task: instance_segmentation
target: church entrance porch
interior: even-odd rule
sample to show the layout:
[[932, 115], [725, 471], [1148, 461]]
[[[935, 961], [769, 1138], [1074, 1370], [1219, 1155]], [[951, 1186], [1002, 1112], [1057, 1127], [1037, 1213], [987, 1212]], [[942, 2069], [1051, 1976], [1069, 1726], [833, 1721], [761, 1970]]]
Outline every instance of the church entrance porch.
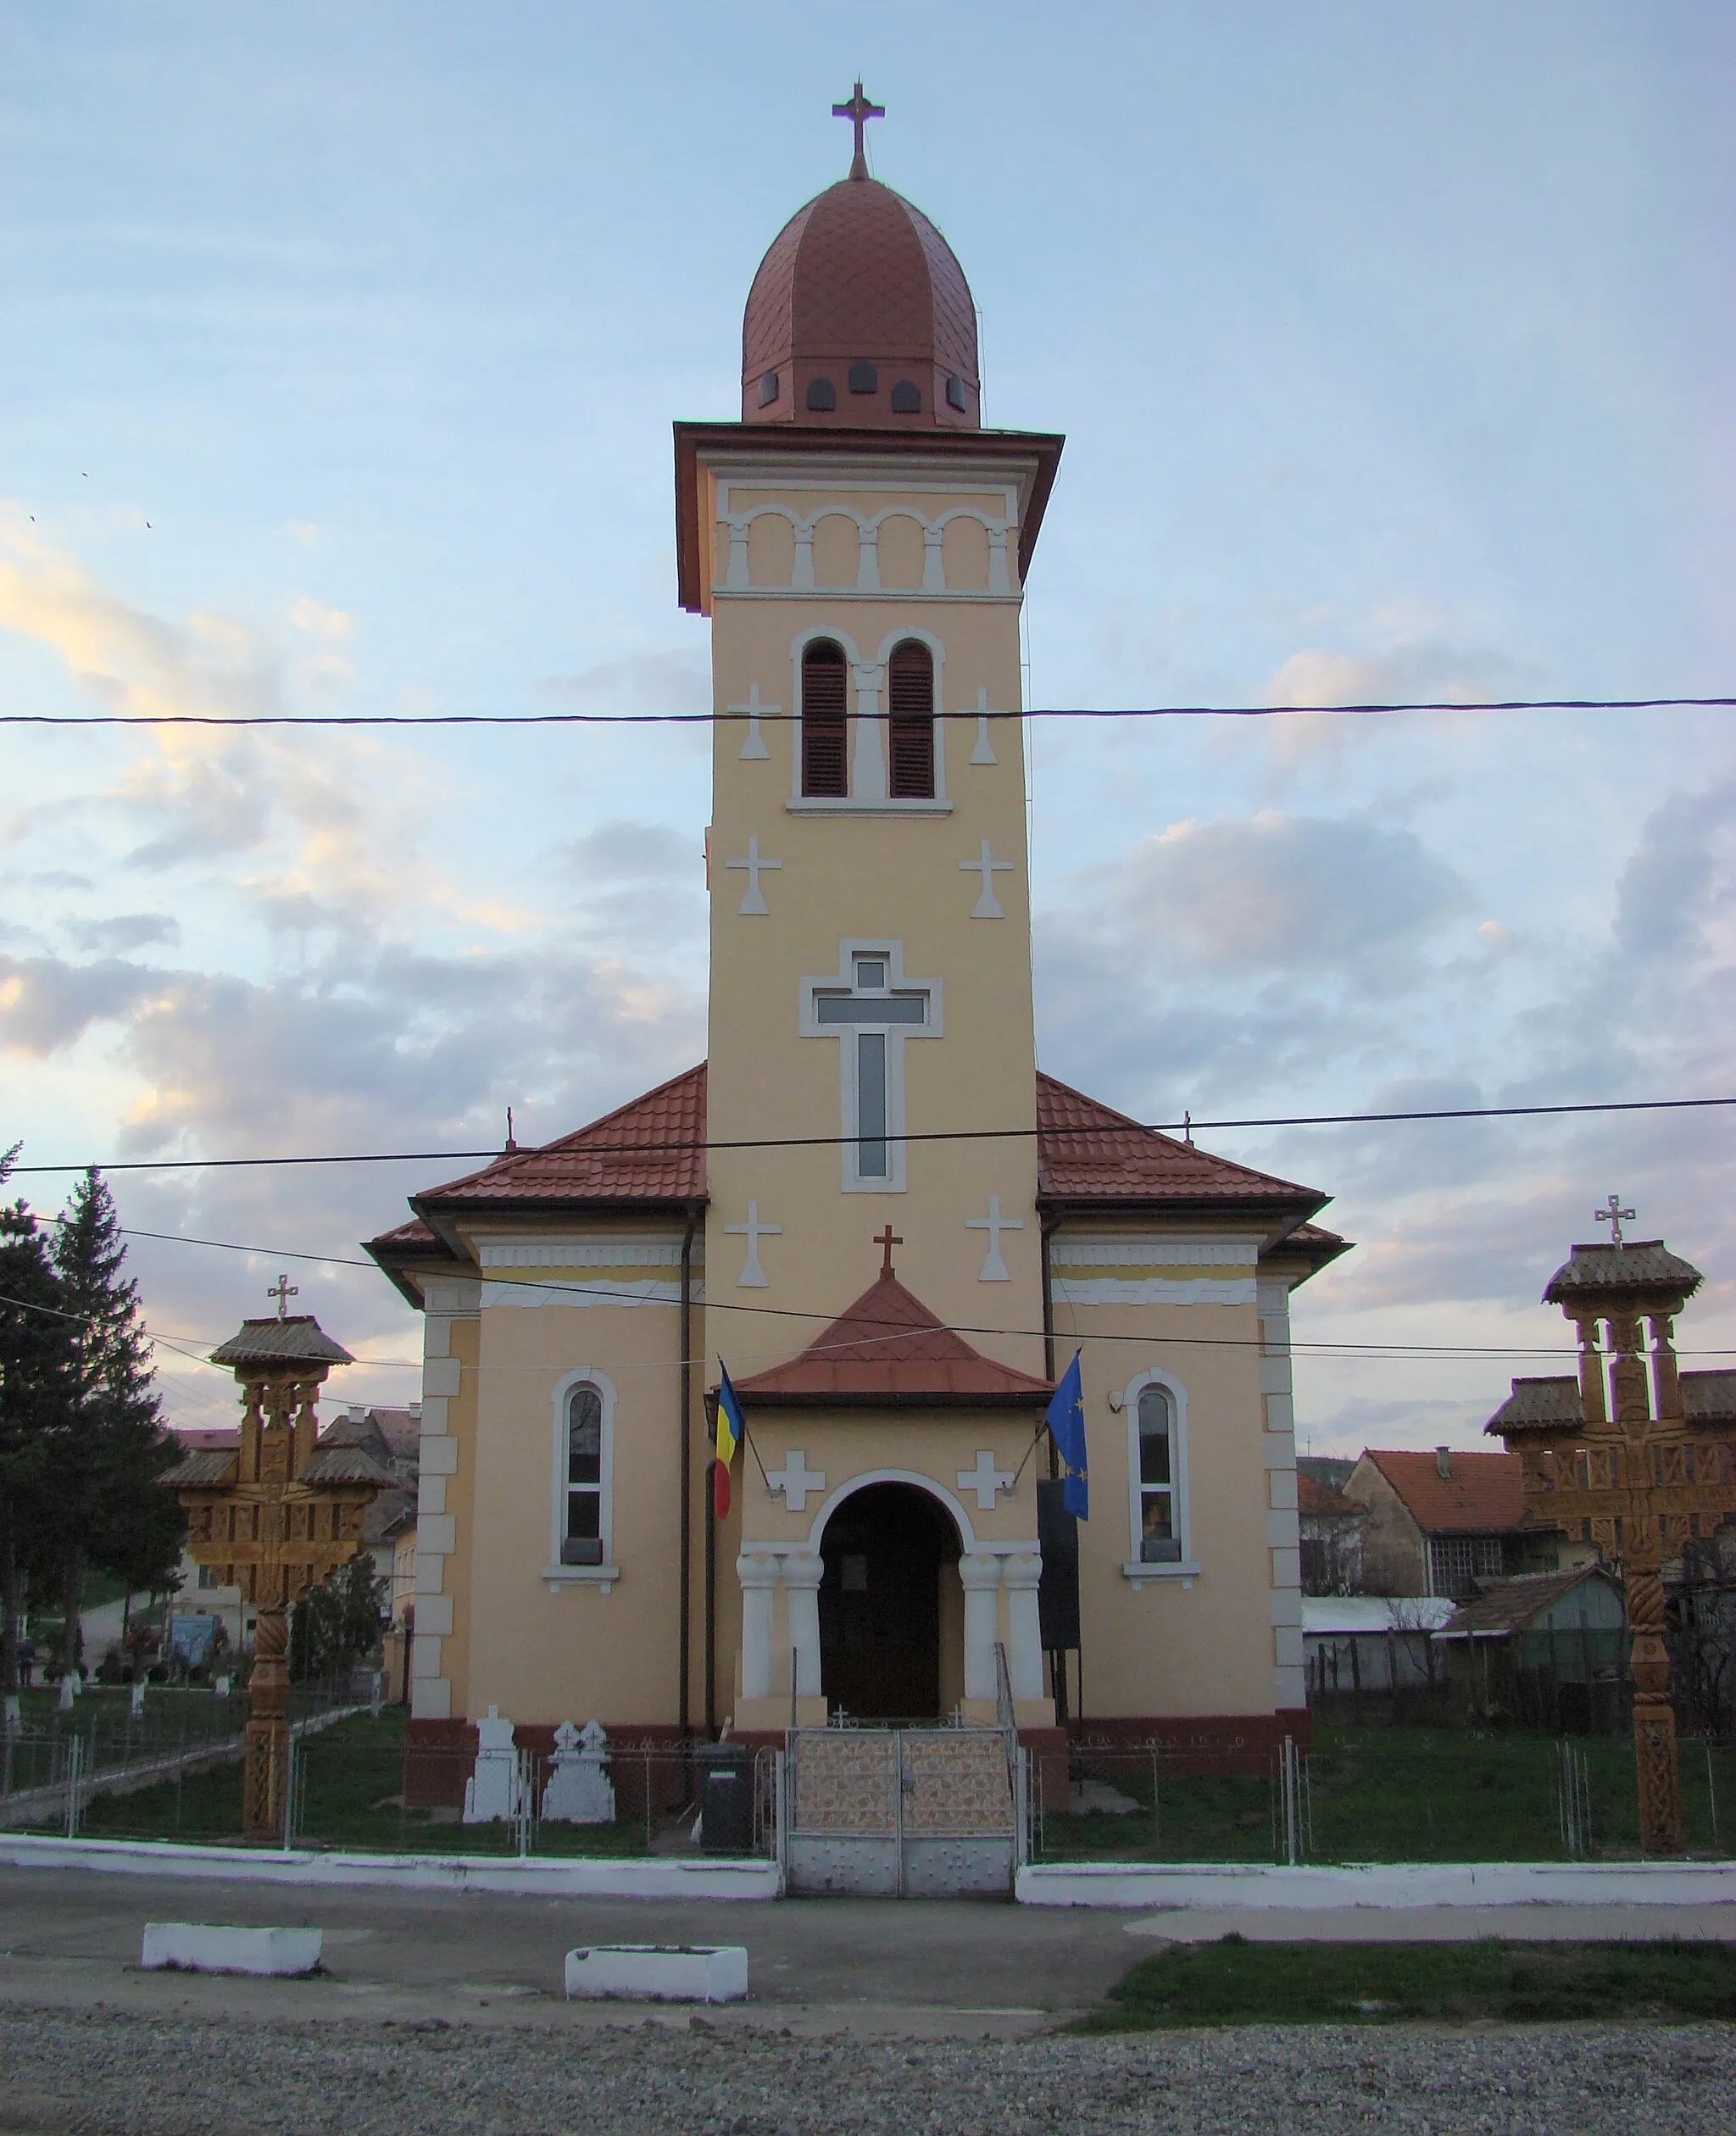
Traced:
[[934, 1720], [957, 1703], [964, 1690], [962, 1594], [957, 1571], [961, 1544], [951, 1520], [932, 1496], [910, 1484], [882, 1482], [856, 1491], [834, 1510], [822, 1535], [819, 1616], [821, 1683], [831, 1714], [858, 1720]]

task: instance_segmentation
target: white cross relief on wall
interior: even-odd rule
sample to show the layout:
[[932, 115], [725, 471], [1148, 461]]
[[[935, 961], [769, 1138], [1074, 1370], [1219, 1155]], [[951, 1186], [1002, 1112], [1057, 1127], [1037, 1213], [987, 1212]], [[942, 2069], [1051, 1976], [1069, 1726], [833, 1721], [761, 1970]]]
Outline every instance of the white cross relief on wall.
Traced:
[[988, 1213], [986, 1218], [965, 1220], [965, 1228], [985, 1230], [988, 1233], [987, 1254], [977, 1279], [981, 1282], [1005, 1282], [1012, 1280], [1001, 1251], [1000, 1240], [1004, 1232], [1024, 1229], [1023, 1221], [1002, 1217], [998, 1194], [988, 1197]]
[[981, 840], [980, 859], [959, 862], [960, 871], [976, 873], [981, 876], [982, 890], [971, 915], [974, 919], [1000, 919], [1005, 916], [995, 893], [993, 880], [993, 873], [1011, 871], [1015, 865], [1014, 862], [997, 860], [993, 858], [991, 840], [985, 837]]
[[772, 1491], [783, 1493], [787, 1510], [798, 1514], [805, 1512], [808, 1496], [822, 1493], [826, 1486], [825, 1472], [807, 1471], [804, 1453], [798, 1449], [787, 1451], [783, 1469], [771, 1471], [765, 1480]]
[[994, 709], [988, 707], [987, 688], [979, 685], [977, 694], [977, 731], [975, 743], [969, 761], [972, 765], [994, 765], [998, 761], [990, 737], [989, 720]]
[[769, 752], [760, 731], [760, 720], [762, 715], [776, 717], [781, 715], [782, 705], [761, 704], [759, 687], [756, 681], [751, 687], [748, 703], [726, 705], [726, 710], [732, 715], [746, 715], [748, 722], [747, 734], [738, 752], [738, 760], [766, 760], [769, 757]]
[[904, 1192], [904, 1041], [942, 1036], [942, 982], [905, 977], [900, 943], [848, 940], [841, 943], [838, 973], [801, 980], [800, 1029], [802, 1037], [832, 1038], [839, 1041], [843, 1185], [845, 1192]]
[[764, 872], [781, 871], [782, 861], [761, 858], [756, 837], [749, 837], [748, 856], [744, 859], [726, 860], [726, 866], [731, 871], [746, 871], [748, 879], [738, 910], [738, 915], [766, 915], [769, 910], [760, 885], [760, 876]]
[[957, 1484], [960, 1492], [975, 1491], [980, 1511], [993, 1510], [1000, 1491], [1011, 1491], [1015, 1481], [1014, 1471], [999, 1467], [992, 1450], [978, 1450], [975, 1470], [957, 1471]]
[[759, 1243], [761, 1238], [782, 1236], [782, 1226], [760, 1222], [757, 1200], [750, 1199], [748, 1204], [748, 1221], [744, 1224], [726, 1224], [722, 1227], [726, 1235], [743, 1236], [747, 1241], [747, 1251], [743, 1270], [737, 1281], [737, 1288], [769, 1288], [769, 1282], [763, 1271], [759, 1254]]

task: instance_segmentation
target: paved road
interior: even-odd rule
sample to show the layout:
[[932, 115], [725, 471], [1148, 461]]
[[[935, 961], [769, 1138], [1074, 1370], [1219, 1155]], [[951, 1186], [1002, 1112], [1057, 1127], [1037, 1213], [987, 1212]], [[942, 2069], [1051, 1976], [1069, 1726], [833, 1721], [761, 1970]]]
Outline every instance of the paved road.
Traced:
[[[452, 1894], [295, 1889], [66, 1871], [0, 1870], [0, 2003], [303, 2016], [444, 2017], [452, 2022], [599, 2022], [601, 2014], [560, 2000], [563, 1954], [576, 1944], [604, 1942], [731, 1942], [748, 1946], [751, 1999], [740, 2016], [808, 2029], [1010, 2037], [1096, 2002], [1147, 1948], [1129, 1939], [1126, 1916], [1081, 1910], [1032, 1909], [984, 1903], [821, 1900], [765, 1903], [608, 1901]], [[165, 1918], [250, 1925], [319, 1926], [325, 1933], [326, 1979], [285, 1983], [140, 1973], [136, 1971], [145, 1922]]]

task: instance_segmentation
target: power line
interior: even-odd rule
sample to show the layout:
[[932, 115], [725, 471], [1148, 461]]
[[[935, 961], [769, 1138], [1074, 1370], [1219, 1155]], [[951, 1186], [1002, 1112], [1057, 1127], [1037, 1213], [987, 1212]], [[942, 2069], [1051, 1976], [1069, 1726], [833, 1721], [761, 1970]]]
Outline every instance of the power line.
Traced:
[[[1478, 1107], [1439, 1108], [1303, 1115], [1279, 1115], [1148, 1122], [1118, 1120], [1074, 1126], [1040, 1126], [971, 1130], [905, 1131], [893, 1139], [906, 1144], [1041, 1138], [1046, 1141], [1139, 1132], [1193, 1134], [1244, 1130], [1577, 1116], [1706, 1110], [1736, 1106], [1735, 1096]], [[448, 1164], [500, 1160], [506, 1154], [497, 1147], [487, 1149], [103, 1161], [95, 1160], [14, 1165], [8, 1176], [58, 1175], [95, 1170], [105, 1173], [408, 1163]], [[622, 1143], [601, 1146], [610, 1158], [785, 1149], [837, 1148], [856, 1143], [859, 1136], [837, 1135]], [[515, 1154], [526, 1158], [541, 1153], [528, 1145]]]
[[[573, 711], [533, 713], [256, 715], [96, 713], [70, 715], [0, 713], [0, 725], [53, 727], [374, 728], [702, 726], [746, 724], [755, 718], [763, 725], [794, 725], [796, 714], [715, 710], [710, 712], [609, 713]], [[1736, 708], [1736, 696], [1660, 696], [1621, 699], [1561, 698], [1522, 700], [1420, 700], [1373, 703], [1266, 705], [1178, 704], [1153, 707], [1048, 707], [1025, 711], [960, 709], [941, 715], [956, 720], [1097, 721], [1163, 719], [1265, 719], [1322, 715], [1366, 717], [1430, 712], [1467, 713]], [[860, 715], [885, 723], [893, 716], [889, 711]]]

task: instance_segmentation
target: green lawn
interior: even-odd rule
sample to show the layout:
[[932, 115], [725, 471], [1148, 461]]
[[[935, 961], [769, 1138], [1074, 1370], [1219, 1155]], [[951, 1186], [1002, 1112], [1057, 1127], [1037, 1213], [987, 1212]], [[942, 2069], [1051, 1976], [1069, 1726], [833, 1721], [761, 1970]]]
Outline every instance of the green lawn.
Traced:
[[[1556, 1799], [1561, 1759], [1559, 1738], [1518, 1729], [1318, 1728], [1307, 1767], [1307, 1861], [1347, 1861], [1550, 1860], [1566, 1858]], [[1074, 1778], [1096, 1779], [1138, 1806], [1132, 1814], [1054, 1815], [1045, 1803], [1036, 1843], [1038, 1860], [1222, 1861], [1274, 1858], [1273, 1783], [1268, 1775], [1155, 1777], [1149, 1754], [1080, 1752], [1074, 1760]], [[1637, 1806], [1632, 1740], [1626, 1736], [1575, 1739], [1585, 1761], [1591, 1802], [1593, 1859], [1630, 1859], [1638, 1854]], [[1710, 1766], [1703, 1744], [1682, 1746], [1681, 1772], [1685, 1839], [1690, 1854], [1728, 1855], [1736, 1850], [1736, 1747], [1714, 1749]]]
[[1736, 2020], [1736, 1951], [1722, 1944], [1684, 1943], [1366, 1944], [1255, 1944], [1233, 1934], [1216, 1944], [1167, 1947], [1135, 1966], [1099, 2009], [1078, 2022], [1073, 2029], [1093, 2033], [1246, 2024], [1529, 2022], [1640, 2019], [1654, 2022]]
[[[297, 1844], [348, 1851], [429, 1852], [505, 1855], [517, 1852], [517, 1833], [507, 1824], [470, 1825], [404, 1805], [404, 1716], [401, 1709], [387, 1709], [378, 1719], [356, 1715], [306, 1740], [298, 1767], [301, 1799], [297, 1815]], [[165, 1839], [196, 1844], [240, 1844], [242, 1816], [242, 1766], [237, 1762], [120, 1797], [98, 1797], [89, 1803], [81, 1830], [89, 1838]], [[581, 1827], [555, 1823], [536, 1828], [534, 1850], [543, 1855], [626, 1856], [646, 1853], [644, 1820], [625, 1816], [609, 1827]]]

